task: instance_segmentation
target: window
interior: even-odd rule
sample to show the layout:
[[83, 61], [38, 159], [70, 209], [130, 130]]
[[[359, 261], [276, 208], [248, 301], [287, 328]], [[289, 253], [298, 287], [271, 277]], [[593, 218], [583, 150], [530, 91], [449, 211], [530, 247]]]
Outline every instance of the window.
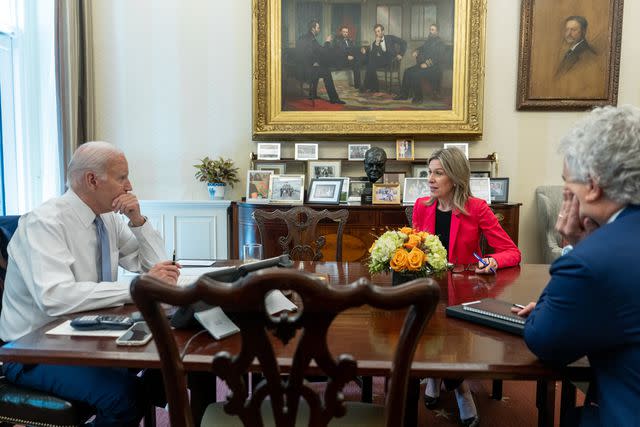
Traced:
[[398, 37], [402, 37], [402, 6], [389, 6], [379, 5], [377, 8], [377, 23], [382, 24], [385, 29], [385, 34], [394, 35]]
[[24, 213], [39, 205], [43, 201], [60, 193], [60, 173], [55, 76], [54, 41], [54, 0], [27, 1], [23, 0], [0, 0], [0, 72], [1, 156], [0, 181], [2, 185], [2, 212], [12, 214]]
[[411, 40], [424, 40], [428, 37], [430, 26], [437, 23], [437, 5], [429, 4], [427, 5], [412, 5], [411, 10]]

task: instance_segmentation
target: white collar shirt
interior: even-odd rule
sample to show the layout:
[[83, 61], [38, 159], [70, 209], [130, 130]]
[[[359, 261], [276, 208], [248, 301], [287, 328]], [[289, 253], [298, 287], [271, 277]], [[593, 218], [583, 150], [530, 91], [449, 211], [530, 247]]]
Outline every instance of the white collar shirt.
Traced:
[[[49, 200], [33, 211], [22, 216], [17, 229], [8, 246], [8, 263], [0, 319], [0, 338], [5, 341], [14, 340], [52, 321], [57, 317], [77, 312], [120, 305], [131, 301], [128, 282], [97, 282], [100, 265], [94, 212], [70, 189], [62, 196]], [[147, 271], [155, 264], [167, 258], [162, 238], [147, 221], [140, 228], [127, 225], [122, 216], [110, 212], [101, 215], [109, 237], [112, 277], [117, 277], [118, 265], [130, 271], [139, 272]]]

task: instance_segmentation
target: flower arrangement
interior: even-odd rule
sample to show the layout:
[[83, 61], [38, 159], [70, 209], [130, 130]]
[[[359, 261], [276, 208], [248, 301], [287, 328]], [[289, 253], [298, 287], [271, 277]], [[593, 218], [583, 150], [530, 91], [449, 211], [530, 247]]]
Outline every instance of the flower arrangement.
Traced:
[[418, 231], [408, 227], [404, 227], [398, 230], [390, 230], [381, 235], [374, 243], [369, 250], [370, 254], [369, 269], [370, 273], [378, 273], [392, 270], [399, 273], [414, 273], [419, 276], [424, 276], [433, 272], [443, 271], [447, 269], [447, 252], [437, 236], [422, 231]]

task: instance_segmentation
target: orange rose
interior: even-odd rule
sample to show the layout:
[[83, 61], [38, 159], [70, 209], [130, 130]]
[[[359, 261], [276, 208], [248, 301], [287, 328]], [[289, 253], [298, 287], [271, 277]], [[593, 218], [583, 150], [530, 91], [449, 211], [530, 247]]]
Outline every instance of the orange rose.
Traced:
[[390, 262], [390, 267], [395, 271], [399, 272], [408, 269], [408, 252], [402, 248], [397, 250], [396, 250]]
[[406, 249], [410, 250], [414, 248], [419, 246], [422, 240], [420, 236], [416, 234], [410, 234], [408, 237], [408, 241], [403, 245]]
[[423, 266], [426, 261], [427, 257], [423, 251], [416, 247], [415, 246], [407, 256], [408, 266], [409, 271], [419, 271]]
[[413, 229], [409, 227], [402, 227], [399, 232], [409, 235], [413, 233]]

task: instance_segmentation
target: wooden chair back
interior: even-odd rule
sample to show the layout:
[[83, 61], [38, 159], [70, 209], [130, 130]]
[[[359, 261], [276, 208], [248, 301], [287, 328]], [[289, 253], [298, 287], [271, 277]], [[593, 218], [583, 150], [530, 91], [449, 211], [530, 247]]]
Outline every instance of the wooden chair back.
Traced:
[[[411, 364], [419, 337], [438, 303], [439, 288], [436, 282], [427, 278], [418, 279], [397, 287], [383, 287], [372, 285], [366, 278], [344, 285], [327, 285], [318, 279], [301, 271], [288, 269], [260, 270], [233, 284], [221, 283], [203, 276], [194, 284], [183, 288], [169, 285], [146, 274], [135, 279], [131, 286], [131, 295], [152, 331], [159, 353], [172, 427], [193, 427], [184, 368], [173, 334], [161, 303], [182, 306], [199, 301], [220, 307], [241, 330], [241, 347], [236, 355], [222, 350], [212, 356], [211, 372], [225, 381], [230, 390], [223, 408], [227, 414], [238, 416], [246, 426], [262, 425], [261, 404], [270, 397], [275, 426], [294, 426], [301, 399], [309, 406], [310, 426], [325, 426], [334, 418], [347, 413], [342, 393], [343, 386], [357, 376], [357, 363], [350, 354], [334, 356], [328, 347], [327, 336], [330, 326], [338, 314], [350, 308], [366, 305], [379, 309], [392, 310], [407, 309], [394, 356], [385, 408], [386, 426], [394, 426], [403, 418]], [[278, 317], [270, 317], [265, 310], [265, 296], [274, 289], [294, 291], [303, 305], [294, 313], [283, 313]], [[329, 379], [323, 400], [304, 381], [304, 376], [312, 360]], [[274, 347], [289, 343], [296, 346], [288, 377], [282, 377]], [[244, 379], [254, 360], [258, 361], [264, 378], [249, 396]]]
[[267, 221], [279, 220], [284, 221], [287, 227], [287, 235], [278, 237], [278, 243], [282, 249], [282, 254], [289, 254], [293, 260], [302, 261], [317, 261], [323, 258], [322, 248], [325, 246], [326, 240], [325, 236], [318, 236], [318, 226], [321, 221], [326, 219], [334, 221], [338, 224], [336, 236], [336, 256], [335, 261], [342, 262], [342, 245], [344, 228], [350, 213], [345, 209], [335, 211], [323, 210], [317, 210], [302, 206], [284, 210], [275, 210], [271, 212], [257, 208], [252, 214], [258, 228], [262, 243], [265, 247], [266, 254], [266, 245], [270, 241], [267, 229]]
[[405, 215], [408, 221], [409, 226], [412, 227], [412, 223], [413, 211], [414, 207], [413, 206], [409, 206], [405, 208]]

